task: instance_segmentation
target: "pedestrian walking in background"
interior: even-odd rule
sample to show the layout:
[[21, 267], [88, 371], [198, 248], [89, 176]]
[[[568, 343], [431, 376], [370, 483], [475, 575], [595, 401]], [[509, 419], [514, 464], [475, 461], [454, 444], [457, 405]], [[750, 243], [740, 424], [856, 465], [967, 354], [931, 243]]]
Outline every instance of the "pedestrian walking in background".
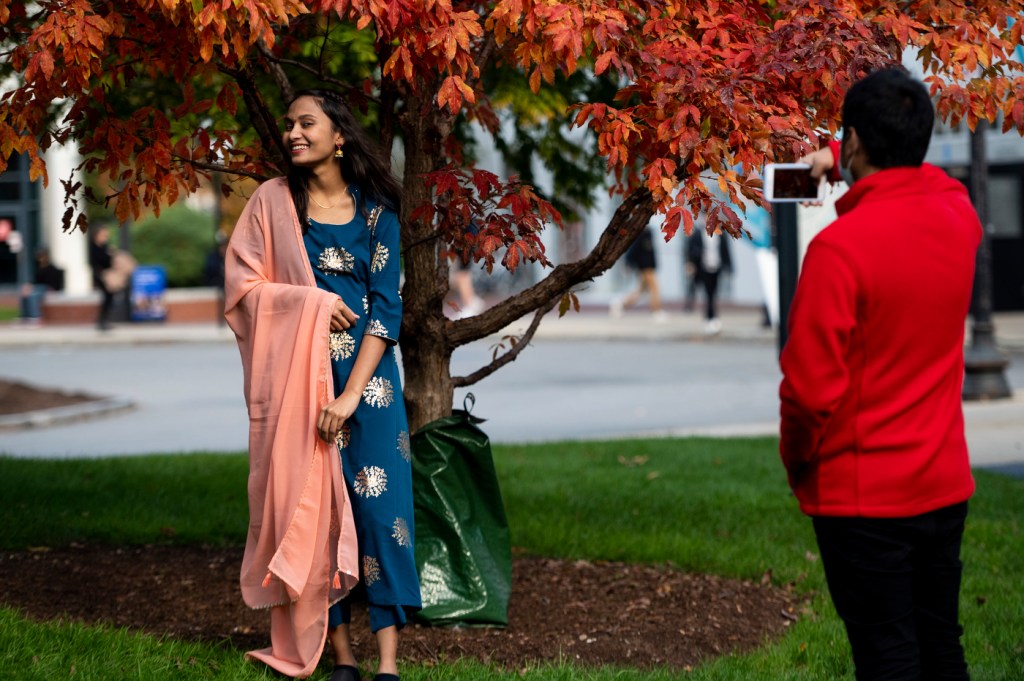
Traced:
[[648, 226], [637, 238], [630, 247], [625, 256], [625, 261], [628, 267], [637, 274], [638, 283], [636, 288], [624, 298], [613, 300], [610, 307], [610, 314], [614, 317], [620, 317], [624, 310], [632, 307], [646, 294], [649, 299], [649, 306], [652, 313], [652, 319], [656, 322], [663, 322], [667, 320], [667, 315], [662, 308], [657, 277], [657, 262], [654, 244], [653, 230]]
[[[472, 259], [459, 253], [450, 267], [451, 279], [450, 288], [456, 293], [458, 306], [454, 316], [458, 319], [474, 316], [484, 311], [485, 307], [485, 302], [476, 292], [473, 281], [472, 270]], [[479, 232], [478, 226], [471, 222], [465, 233], [475, 237]]]
[[98, 311], [97, 328], [104, 332], [112, 327], [112, 319], [116, 297], [128, 290], [132, 274], [137, 264], [133, 256], [126, 251], [110, 246], [110, 228], [104, 223], [90, 229], [89, 252], [89, 263], [92, 270], [93, 284], [101, 293], [101, 300]]
[[726, 238], [722, 234], [709, 235], [702, 221], [695, 226], [692, 234], [686, 239], [686, 272], [692, 272], [693, 280], [701, 285], [705, 294], [705, 332], [711, 336], [721, 331], [721, 321], [718, 315], [717, 298], [719, 288], [720, 276], [723, 272], [731, 272], [732, 265], [730, 249]]
[[95, 227], [90, 235], [89, 246], [89, 261], [94, 287], [101, 293], [101, 300], [98, 310], [96, 325], [101, 330], [107, 330], [111, 328], [110, 320], [114, 301], [113, 292], [105, 286], [103, 274], [112, 267], [112, 255], [109, 248], [109, 228], [103, 224]]
[[421, 603], [413, 546], [414, 534], [410, 444], [395, 348], [402, 317], [400, 292], [399, 185], [386, 158], [356, 122], [340, 95], [324, 89], [298, 92], [285, 117], [283, 143], [291, 155], [287, 177], [266, 181], [251, 197], [231, 237], [226, 256], [226, 316], [237, 337], [242, 357], [250, 419], [250, 530], [241, 575], [242, 596], [251, 607], [271, 607], [271, 647], [248, 654], [288, 676], [307, 677], [316, 667], [328, 637], [336, 663], [330, 681], [357, 681], [360, 677], [349, 636], [350, 590], [358, 577], [362, 579], [379, 653], [377, 681], [397, 681], [398, 632]]
[[935, 116], [927, 89], [899, 67], [876, 72], [853, 85], [844, 99], [842, 145], [834, 143], [806, 157], [814, 175], [846, 180], [851, 188], [835, 203], [839, 218], [817, 235], [808, 246], [790, 313], [788, 339], [781, 356], [781, 456], [801, 509], [812, 518], [831, 597], [847, 629], [858, 680], [967, 680], [968, 674], [961, 643], [958, 607], [961, 576], [960, 550], [968, 499], [974, 490], [965, 438], [961, 396], [965, 318], [969, 307], [981, 227], [964, 186], [940, 169], [924, 163]]

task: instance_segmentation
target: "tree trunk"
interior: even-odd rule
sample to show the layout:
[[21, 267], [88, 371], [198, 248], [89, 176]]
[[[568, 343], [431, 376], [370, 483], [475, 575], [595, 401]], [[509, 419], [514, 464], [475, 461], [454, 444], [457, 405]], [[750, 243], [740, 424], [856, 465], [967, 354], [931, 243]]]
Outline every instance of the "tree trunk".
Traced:
[[437, 350], [428, 340], [428, 334], [423, 334], [411, 339], [409, 333], [404, 333], [401, 345], [405, 380], [404, 393], [410, 432], [414, 432], [436, 419], [451, 414], [454, 395], [454, 390], [450, 375], [451, 353]]
[[450, 130], [450, 122], [431, 107], [431, 101], [412, 96], [406, 102], [406, 108], [401, 120], [405, 153], [402, 206], [403, 248], [405, 283], [403, 290], [403, 320], [400, 340], [405, 379], [405, 399], [410, 432], [414, 432], [430, 422], [451, 413], [454, 391], [449, 370], [452, 348], [447, 333], [443, 306], [448, 287], [446, 266], [438, 258], [439, 244], [434, 225], [410, 218], [413, 208], [433, 199], [422, 179], [423, 175], [435, 170], [437, 165], [444, 157], [442, 144], [445, 136]]

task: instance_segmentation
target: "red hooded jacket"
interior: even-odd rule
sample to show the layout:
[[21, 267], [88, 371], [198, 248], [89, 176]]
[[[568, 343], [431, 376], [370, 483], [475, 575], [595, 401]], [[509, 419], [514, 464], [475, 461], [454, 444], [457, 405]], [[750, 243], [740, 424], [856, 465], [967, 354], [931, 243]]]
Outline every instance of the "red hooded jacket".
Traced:
[[858, 181], [836, 204], [838, 219], [813, 238], [805, 256], [788, 321], [788, 338], [781, 357], [781, 456], [802, 510], [812, 516], [909, 517], [964, 501], [973, 494], [961, 403], [965, 319], [969, 307], [981, 227], [964, 186], [935, 166], [884, 169]]

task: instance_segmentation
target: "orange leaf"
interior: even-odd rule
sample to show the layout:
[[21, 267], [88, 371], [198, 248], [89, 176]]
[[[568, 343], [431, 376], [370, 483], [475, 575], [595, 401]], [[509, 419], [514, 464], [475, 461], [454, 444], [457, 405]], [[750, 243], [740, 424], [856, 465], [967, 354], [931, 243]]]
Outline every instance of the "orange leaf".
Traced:
[[199, 37], [200, 47], [199, 51], [200, 57], [204, 62], [209, 62], [213, 55], [213, 33], [205, 32]]
[[54, 69], [54, 60], [52, 55], [49, 50], [44, 50], [39, 53], [39, 65], [47, 80], [51, 79]]
[[438, 107], [442, 109], [447, 107], [452, 115], [457, 114], [462, 105], [462, 97], [458, 86], [455, 82], [455, 77], [450, 76], [442, 82], [437, 94], [437, 101]]

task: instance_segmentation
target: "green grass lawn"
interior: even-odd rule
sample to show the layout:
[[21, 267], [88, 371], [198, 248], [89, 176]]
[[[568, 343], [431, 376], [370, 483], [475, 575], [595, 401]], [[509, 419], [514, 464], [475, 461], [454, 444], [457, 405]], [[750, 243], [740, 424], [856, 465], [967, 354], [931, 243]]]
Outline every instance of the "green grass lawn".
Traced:
[[[692, 438], [495, 447], [494, 453], [516, 550], [530, 555], [669, 564], [688, 570], [754, 580], [769, 572], [776, 584], [791, 584], [809, 598], [809, 608], [784, 638], [747, 655], [722, 657], [687, 674], [616, 669], [586, 670], [558, 664], [504, 673], [472, 662], [402, 667], [406, 681], [499, 679], [560, 680], [705, 679], [710, 680], [791, 679], [798, 681], [853, 678], [843, 629], [828, 600], [810, 524], [789, 494], [773, 438], [727, 439]], [[138, 544], [153, 543], [243, 545], [246, 526], [246, 458], [241, 455], [174, 455], [87, 461], [28, 461], [0, 457], [0, 492], [5, 520], [0, 526], [0, 547], [9, 550], [82, 542], [98, 544]], [[280, 679], [258, 665], [244, 663], [239, 652], [227, 647], [186, 643], [105, 628], [63, 623], [35, 624], [8, 610], [0, 610], [0, 678], [25, 679]], [[974, 681], [1024, 679], [1024, 541], [1024, 481], [979, 471], [964, 542], [965, 577], [962, 595], [964, 641]]]

